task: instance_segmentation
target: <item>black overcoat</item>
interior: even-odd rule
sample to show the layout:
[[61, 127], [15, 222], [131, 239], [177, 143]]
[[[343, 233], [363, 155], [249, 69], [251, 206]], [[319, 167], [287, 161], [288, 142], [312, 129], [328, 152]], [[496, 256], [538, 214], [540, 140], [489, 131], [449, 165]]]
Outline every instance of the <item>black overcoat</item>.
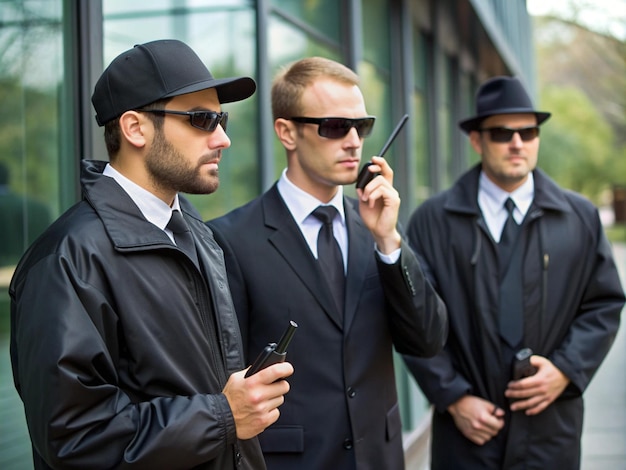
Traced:
[[524, 222], [520, 243], [523, 248], [524, 341], [535, 353], [548, 358], [572, 381], [561, 397], [538, 416], [528, 417], [521, 412], [507, 413], [506, 420], [509, 425], [502, 436], [481, 447], [470, 442], [459, 432], [446, 408], [463, 395], [469, 393], [487, 399], [506, 409], [508, 405], [503, 393], [510, 378], [510, 362], [503, 357], [497, 326], [498, 276], [496, 245], [483, 220], [477, 201], [480, 166], [476, 166], [461, 177], [453, 187], [423, 203], [413, 215], [408, 226], [408, 240], [423, 259], [435, 286], [449, 309], [450, 333], [444, 352], [431, 359], [406, 358], [407, 364], [430, 401], [434, 404], [432, 461], [434, 469], [532, 468], [543, 469], [569, 469], [578, 467], [583, 417], [582, 394], [610, 348], [618, 328], [624, 296], [609, 244], [603, 233], [597, 210], [590, 202], [573, 192], [561, 189], [540, 170], [534, 170], [535, 196]]

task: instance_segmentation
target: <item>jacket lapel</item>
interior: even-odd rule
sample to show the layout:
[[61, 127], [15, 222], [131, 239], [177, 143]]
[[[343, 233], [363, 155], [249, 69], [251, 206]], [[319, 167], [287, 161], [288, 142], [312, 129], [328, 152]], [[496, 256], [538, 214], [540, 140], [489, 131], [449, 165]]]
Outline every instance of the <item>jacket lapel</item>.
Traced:
[[276, 249], [290, 266], [296, 276], [300, 278], [320, 304], [323, 309], [337, 327], [342, 329], [341, 318], [340, 314], [337, 310], [329, 288], [323, 277], [320, 269], [299, 228], [288, 209], [278, 191], [275, 184], [263, 197], [263, 214], [265, 225], [275, 231], [269, 235], [268, 240]]

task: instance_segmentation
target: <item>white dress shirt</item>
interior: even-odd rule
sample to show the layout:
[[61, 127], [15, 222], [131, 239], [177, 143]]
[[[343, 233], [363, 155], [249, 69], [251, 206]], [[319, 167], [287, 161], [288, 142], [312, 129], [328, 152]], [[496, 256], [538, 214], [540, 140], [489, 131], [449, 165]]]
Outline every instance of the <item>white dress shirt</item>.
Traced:
[[531, 204], [534, 197], [534, 181], [532, 173], [529, 173], [529, 177], [524, 184], [511, 193], [509, 193], [500, 188], [487, 177], [482, 171], [479, 178], [478, 203], [487, 226], [493, 238], [496, 242], [500, 241], [501, 233], [509, 213], [504, 206], [505, 201], [510, 197], [515, 204], [513, 216], [518, 224], [522, 223]]
[[[317, 258], [317, 238], [322, 222], [311, 214], [320, 205], [332, 205], [337, 209], [339, 216], [333, 220], [333, 231], [342, 253], [344, 268], [344, 273], [347, 269], [348, 247], [348, 239], [343, 202], [343, 187], [339, 186], [336, 195], [326, 204], [321, 202], [311, 195], [297, 187], [287, 178], [285, 169], [277, 183], [277, 187], [280, 194], [301, 231], [313, 255]], [[383, 254], [377, 251], [382, 261], [388, 264], [394, 264], [400, 257], [400, 248], [387, 255]]]
[[110, 164], [106, 164], [103, 175], [113, 178], [125, 191], [138, 207], [145, 218], [166, 233], [170, 239], [174, 242], [174, 236], [170, 229], [166, 228], [171, 216], [173, 210], [180, 210], [179, 200], [177, 193], [171, 207], [153, 194], [138, 185], [113, 168]]

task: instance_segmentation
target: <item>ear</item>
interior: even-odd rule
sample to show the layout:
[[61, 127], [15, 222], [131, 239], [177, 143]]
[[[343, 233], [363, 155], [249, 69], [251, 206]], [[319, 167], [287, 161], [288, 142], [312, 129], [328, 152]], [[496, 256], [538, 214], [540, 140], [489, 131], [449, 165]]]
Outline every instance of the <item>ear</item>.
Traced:
[[477, 154], [482, 156], [483, 152], [482, 146], [481, 133], [477, 131], [471, 131], [469, 135], [469, 137], [470, 143], [472, 147]]
[[280, 141], [284, 147], [288, 150], [294, 150], [296, 147], [296, 138], [297, 128], [295, 124], [291, 121], [283, 118], [277, 118], [274, 123], [274, 129], [277, 136]]
[[149, 134], [153, 134], [153, 126], [151, 121], [143, 115], [135, 111], [126, 111], [120, 118], [119, 122], [122, 138], [128, 142], [132, 146], [138, 148], [142, 148], [146, 145]]

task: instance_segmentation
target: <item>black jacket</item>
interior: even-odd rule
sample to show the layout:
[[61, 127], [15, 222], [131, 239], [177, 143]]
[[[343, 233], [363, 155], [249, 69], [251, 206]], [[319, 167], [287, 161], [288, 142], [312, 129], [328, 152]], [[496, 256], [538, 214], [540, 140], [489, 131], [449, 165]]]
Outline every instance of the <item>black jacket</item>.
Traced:
[[243, 368], [240, 334], [228, 287], [222, 253], [211, 234], [187, 201], [181, 198], [181, 207], [193, 234], [204, 276], [159, 228], [147, 221], [125, 191], [112, 179], [101, 175], [105, 162], [84, 162], [82, 179], [84, 200], [65, 212], [24, 255], [11, 282], [11, 355], [15, 385], [24, 403], [36, 468], [115, 468], [186, 469], [195, 467], [218, 470], [240, 468], [265, 468], [257, 440], [237, 441], [233, 417], [225, 396], [221, 392], [230, 374]]
[[343, 198], [349, 240], [343, 321], [339, 320], [336, 306], [316, 260], [275, 185], [270, 190], [250, 203], [210, 223], [225, 254], [229, 279], [246, 349], [250, 362], [268, 341], [277, 341], [290, 319], [296, 321], [299, 326], [288, 349], [287, 358], [295, 368], [279, 420], [259, 436], [269, 470], [291, 470], [370, 469], [399, 470], [404, 468], [400, 415], [395, 384], [393, 350], [423, 356], [431, 356], [442, 349], [447, 330], [445, 307], [425, 278], [415, 256], [406, 244], [397, 263], [390, 265], [381, 262], [375, 253], [374, 239], [360, 217], [354, 200]]
[[[431, 359], [406, 358], [406, 362], [426, 395], [436, 408], [433, 419], [433, 469], [457, 468], [468, 469], [503, 468], [571, 469], [578, 467], [583, 413], [582, 394], [610, 348], [618, 328], [624, 295], [609, 245], [604, 235], [597, 211], [590, 202], [573, 192], [561, 189], [540, 170], [534, 171], [535, 195], [522, 229], [520, 244], [523, 248], [524, 334], [525, 342], [535, 353], [548, 358], [572, 381], [561, 397], [537, 416], [529, 417], [520, 412], [506, 415], [508, 439], [495, 439], [482, 447], [473, 444], [458, 431], [446, 408], [467, 392], [509, 409], [503, 393], [510, 378], [511, 364], [503, 358], [497, 325], [498, 283], [496, 246], [482, 218], [477, 201], [480, 166], [468, 172], [450, 189], [423, 203], [413, 215], [408, 227], [409, 240], [428, 267], [432, 281], [448, 308], [450, 332], [444, 352]], [[487, 456], [496, 457], [495, 467]]]

